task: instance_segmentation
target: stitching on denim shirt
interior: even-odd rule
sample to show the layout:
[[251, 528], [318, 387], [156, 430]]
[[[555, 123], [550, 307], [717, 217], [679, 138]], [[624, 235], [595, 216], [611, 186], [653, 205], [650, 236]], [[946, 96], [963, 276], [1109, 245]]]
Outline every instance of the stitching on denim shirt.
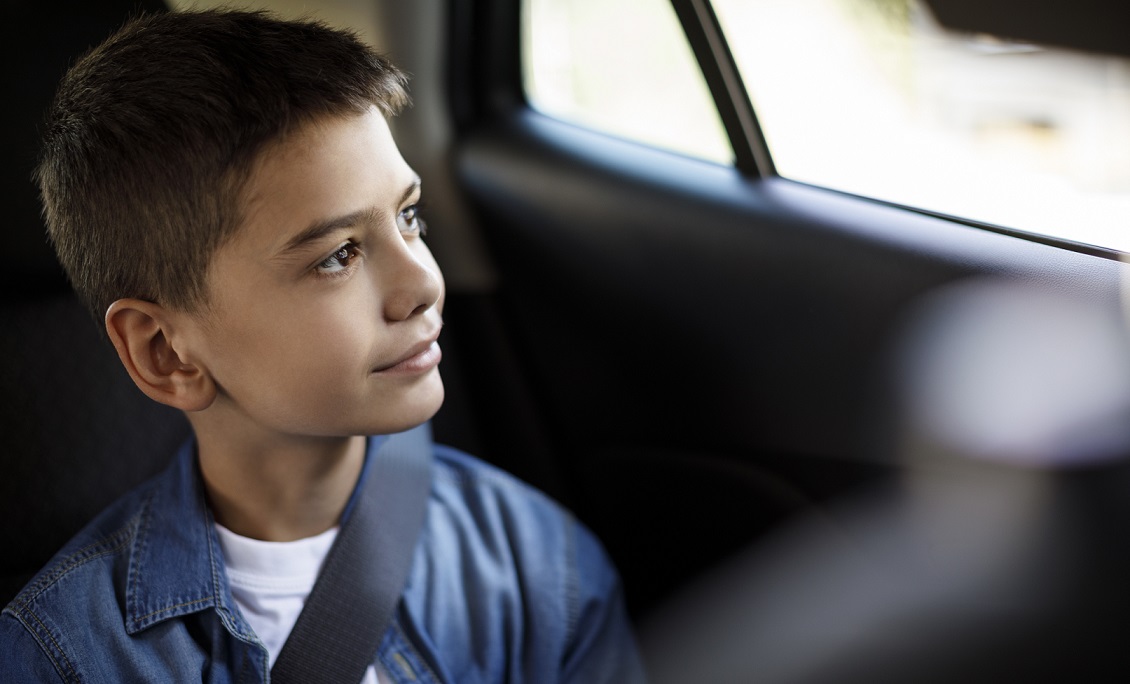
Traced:
[[[40, 631], [50, 640], [55, 649], [62, 658], [66, 665], [66, 669], [70, 674], [70, 678], [74, 681], [80, 681], [77, 672], [73, 664], [52, 633], [42, 621], [37, 614], [30, 610], [30, 607], [25, 604], [19, 611], [21, 614], [25, 614], [39, 625], [40, 630], [29, 629], [33, 635]], [[43, 651], [51, 661], [56, 670], [61, 672], [63, 669], [50, 649], [44, 648], [42, 640], [37, 638]], [[26, 621], [24, 623], [25, 627], [29, 627]]]
[[45, 591], [74, 569], [88, 562], [116, 553], [128, 544], [133, 534], [135, 516], [127, 521], [123, 527], [107, 536], [92, 543], [80, 549], [63, 560], [64, 565], [55, 569], [52, 573], [40, 579], [25, 592], [21, 592], [21, 596], [25, 594], [29, 597], [19, 602], [28, 605]]
[[406, 634], [401, 627], [398, 620], [394, 620], [391, 628], [402, 643], [406, 645], [407, 649], [415, 655], [418, 665], [423, 669], [423, 673], [429, 677], [431, 682], [440, 683], [444, 681], [434, 673], [426, 658], [418, 647]]
[[[245, 648], [240, 658], [242, 663], [240, 670], [240, 681], [251, 680], [250, 675], [252, 671], [252, 663], [251, 658]], [[265, 684], [269, 681], [269, 668], [262, 670], [259, 676], [259, 681]]]
[[[136, 547], [129, 568], [126, 589], [126, 599], [129, 606], [129, 613], [136, 614], [141, 612], [140, 601], [134, 588], [140, 584], [139, 576], [142, 570], [142, 560], [145, 556], [147, 534], [149, 523], [151, 505], [154, 493], [150, 492], [143, 501], [138, 514], [137, 532], [135, 537]], [[132, 620], [135, 624], [141, 620]]]
[[205, 522], [207, 527], [205, 537], [207, 548], [212, 584], [212, 591], [217, 611], [225, 628], [239, 638], [257, 641], [257, 637], [252, 633], [246, 633], [238, 626], [237, 621], [227, 605], [223, 600], [224, 594], [221, 589], [224, 583], [221, 578], [222, 563], [216, 563], [218, 554], [214, 544], [214, 536], [215, 522], [213, 514], [207, 504], [203, 489], [201, 486], [198, 503], [202, 506], [205, 514]]
[[246, 622], [245, 618], [238, 612], [238, 607], [234, 612], [224, 600], [225, 595], [221, 588], [227, 583], [227, 577], [223, 562], [216, 560], [223, 554], [216, 548], [215, 527], [216, 523], [212, 511], [208, 506], [205, 493], [201, 486], [199, 497], [199, 504], [204, 511], [207, 530], [206, 539], [212, 584], [212, 596], [216, 610], [222, 625], [237, 638], [253, 645], [262, 646], [262, 642]]
[[414, 668], [402, 654], [398, 652], [391, 653], [391, 658], [397, 665], [408, 679], [413, 682], [418, 681]]
[[[12, 603], [15, 611], [35, 621], [62, 658], [73, 680], [78, 681], [78, 674], [69, 658], [51, 632], [30, 605], [61, 579], [77, 568], [87, 563], [116, 553], [129, 544], [133, 536], [137, 516], [133, 516], [120, 528], [109, 535], [86, 546], [64, 559], [63, 564], [21, 593]], [[57, 670], [62, 670], [57, 660], [48, 648], [42, 648]], [[31, 629], [25, 620], [25, 625], [33, 634], [40, 630]], [[45, 645], [40, 640], [41, 648]]]
[[141, 623], [154, 616], [164, 613], [173, 611], [182, 608], [212, 601], [213, 597], [209, 596], [203, 598], [181, 603], [174, 605], [165, 607], [151, 612], [145, 615], [136, 618], [136, 622]]
[[241, 665], [240, 670], [240, 680], [246, 680], [251, 678], [249, 676], [250, 672], [250, 659], [245, 651], [240, 656]]

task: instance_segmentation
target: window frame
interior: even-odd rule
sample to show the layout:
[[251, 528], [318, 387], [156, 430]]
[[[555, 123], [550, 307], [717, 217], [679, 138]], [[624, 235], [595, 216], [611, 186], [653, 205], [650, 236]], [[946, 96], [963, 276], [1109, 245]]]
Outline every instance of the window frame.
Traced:
[[[963, 217], [793, 179], [778, 174], [749, 95], [711, 2], [707, 0], [670, 0], [710, 92], [735, 156], [733, 167], [748, 181], [776, 179], [876, 205], [898, 209], [994, 233], [1101, 258], [1122, 261], [1123, 253], [1116, 249], [999, 225], [968, 217]], [[524, 88], [521, 38], [522, 0], [486, 3], [485, 10], [475, 7], [473, 1], [451, 3], [452, 36], [457, 39], [449, 52], [453, 118], [457, 132], [480, 127], [485, 122], [496, 122], [504, 127], [517, 113], [536, 112], [528, 100]], [[469, 35], [476, 36], [473, 40], [460, 39]]]
[[734, 166], [747, 177], [770, 177], [778, 175], [761, 128], [736, 62], [710, 0], [670, 0], [705, 79], [735, 155]]

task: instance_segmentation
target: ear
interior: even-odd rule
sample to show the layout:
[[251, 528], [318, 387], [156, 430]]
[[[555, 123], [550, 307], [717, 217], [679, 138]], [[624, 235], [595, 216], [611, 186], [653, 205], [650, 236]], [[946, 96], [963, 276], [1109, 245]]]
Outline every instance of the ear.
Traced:
[[216, 397], [216, 385], [205, 368], [191, 360], [173, 344], [172, 316], [161, 305], [136, 299], [121, 299], [112, 303], [106, 312], [105, 323], [108, 334], [125, 368], [139, 389], [153, 400], [186, 411], [198, 411], [209, 407]]

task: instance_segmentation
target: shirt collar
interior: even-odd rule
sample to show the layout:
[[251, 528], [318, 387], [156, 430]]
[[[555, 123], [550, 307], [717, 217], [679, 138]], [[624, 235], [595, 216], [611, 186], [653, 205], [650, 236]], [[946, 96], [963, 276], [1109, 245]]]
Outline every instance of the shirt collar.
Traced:
[[142, 507], [138, 529], [130, 555], [126, 595], [126, 630], [132, 635], [164, 620], [215, 607], [223, 617], [238, 617], [224, 576], [211, 514], [208, 508], [195, 454], [195, 440], [189, 439], [178, 451], [171, 465], [161, 476]]
[[[130, 553], [126, 597], [126, 631], [132, 635], [165, 620], [214, 608], [229, 631], [238, 637], [254, 641], [253, 632], [236, 607], [224, 569], [222, 556], [212, 514], [208, 506], [196, 455], [196, 441], [190, 438], [178, 451], [170, 466], [159, 478], [141, 508], [138, 530]], [[343, 521], [353, 509], [360, 486], [369, 472], [374, 454], [388, 437], [378, 436], [367, 439], [366, 456], [359, 481], [343, 512]]]

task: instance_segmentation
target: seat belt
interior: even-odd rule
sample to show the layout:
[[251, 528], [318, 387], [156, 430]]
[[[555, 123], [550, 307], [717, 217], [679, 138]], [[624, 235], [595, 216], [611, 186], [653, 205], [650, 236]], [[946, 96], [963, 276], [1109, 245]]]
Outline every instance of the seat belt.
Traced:
[[411, 430], [391, 435], [373, 456], [372, 471], [363, 476], [362, 489], [328, 553], [318, 577], [297, 620], [271, 670], [271, 680], [277, 684], [357, 684], [374, 658], [402, 594], [423, 522], [431, 480], [432, 442], [428, 422]]

